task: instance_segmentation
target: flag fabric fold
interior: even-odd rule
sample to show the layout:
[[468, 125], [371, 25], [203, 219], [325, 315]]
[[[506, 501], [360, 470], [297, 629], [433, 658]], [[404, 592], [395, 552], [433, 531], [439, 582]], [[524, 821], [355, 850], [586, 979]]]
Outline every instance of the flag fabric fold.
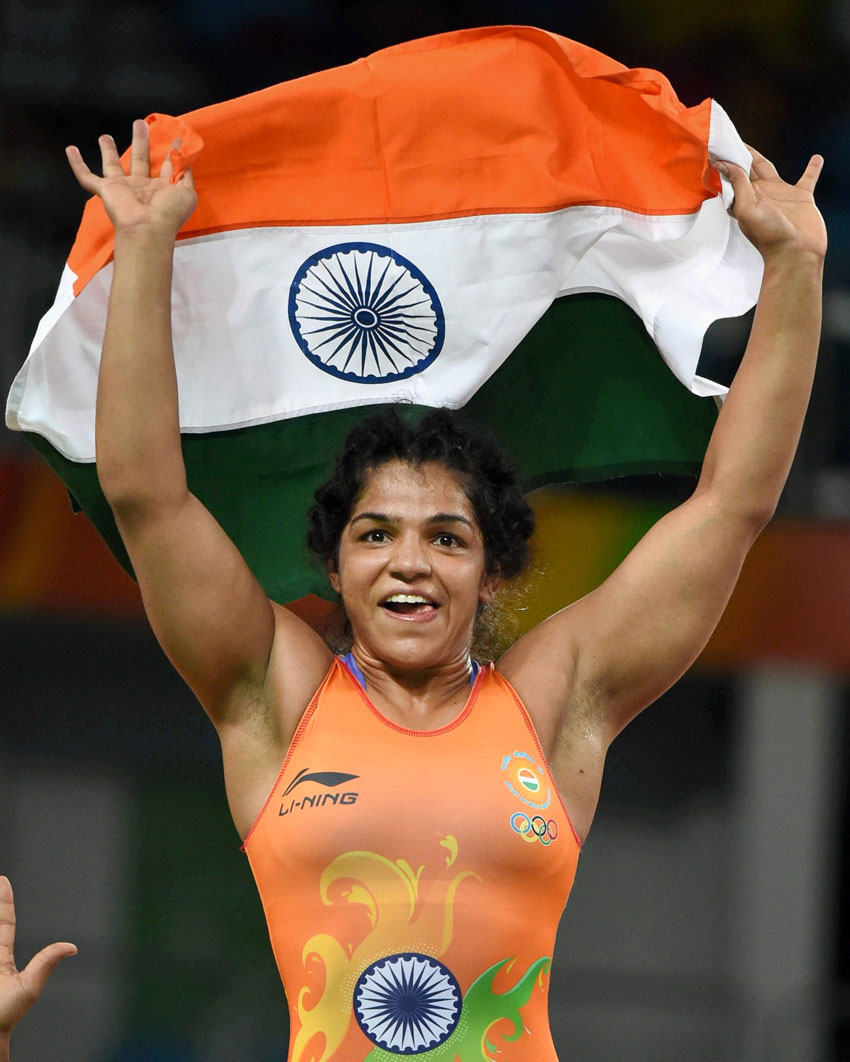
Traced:
[[[722, 109], [713, 100], [685, 108], [661, 73], [629, 69], [576, 42], [528, 27], [499, 27], [451, 33], [389, 48], [362, 60], [177, 117], [149, 117], [154, 168], [180, 139], [178, 170], [192, 164], [200, 205], [177, 237], [172, 324], [189, 483], [230, 532], [270, 594], [284, 601], [319, 589], [324, 578], [305, 563], [298, 528], [312, 489], [324, 478], [342, 433], [367, 409], [388, 402], [460, 408], [488, 424], [515, 450], [526, 483], [654, 470], [694, 470], [714, 421], [711, 405], [698, 399], [726, 391], [699, 363], [703, 337], [712, 321], [745, 313], [758, 297], [762, 261], [727, 212], [732, 192], [711, 163], [721, 157], [749, 167], [749, 154]], [[94, 475], [94, 399], [111, 274], [112, 232], [101, 203], [89, 201], [53, 306], [44, 317], [8, 400], [7, 425], [28, 432], [120, 557], [123, 553]]]

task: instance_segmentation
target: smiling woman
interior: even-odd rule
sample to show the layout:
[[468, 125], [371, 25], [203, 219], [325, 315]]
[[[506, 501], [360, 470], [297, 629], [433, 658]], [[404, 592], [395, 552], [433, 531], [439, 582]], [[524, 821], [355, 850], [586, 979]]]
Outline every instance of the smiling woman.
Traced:
[[[510, 580], [524, 571], [530, 558], [529, 541], [534, 528], [533, 512], [521, 492], [508, 457], [492, 439], [464, 425], [447, 410], [432, 410], [415, 423], [405, 420], [392, 407], [364, 419], [347, 437], [331, 479], [316, 491], [315, 502], [308, 514], [308, 546], [331, 576], [338, 592], [340, 546], [351, 538], [398, 548], [401, 494], [416, 504], [424, 501], [423, 488], [430, 484], [435, 488], [432, 507], [421, 512], [420, 536], [438, 548], [438, 555], [455, 553], [466, 557], [480, 541], [486, 575]], [[414, 601], [381, 602], [395, 614], [425, 617], [436, 601], [424, 601], [420, 610]], [[475, 631], [480, 634], [487, 597], [479, 601], [475, 613]], [[350, 648], [351, 624], [345, 621], [339, 648]], [[403, 577], [396, 588], [400, 593], [402, 584], [421, 590], [424, 581]], [[431, 550], [425, 548], [420, 562], [427, 563]], [[418, 473], [415, 484], [403, 482]], [[443, 485], [438, 490], [434, 477]], [[487, 643], [479, 636], [477, 644]]]
[[749, 346], [713, 433], [694, 495], [656, 524], [601, 587], [524, 635], [499, 660], [477, 667], [469, 654], [477, 615], [527, 561], [532, 518], [503, 455], [440, 411], [412, 426], [390, 411], [356, 429], [310, 513], [310, 541], [341, 598], [351, 626], [346, 656], [336, 656], [314, 629], [269, 599], [220, 524], [188, 489], [181, 445], [172, 343], [171, 288], [175, 237], [197, 204], [190, 169], [175, 177], [170, 154], [157, 175], [151, 173], [147, 124], [136, 122], [127, 174], [111, 137], [100, 138], [103, 177], [91, 173], [75, 147], [67, 151], [79, 184], [102, 200], [114, 228], [114, 271], [97, 386], [97, 473], [135, 570], [152, 627], [166, 653], [205, 707], [220, 736], [229, 805], [259, 888], [291, 1013], [290, 1062], [383, 1062], [407, 1054], [433, 1062], [481, 1062], [500, 1053], [517, 1062], [556, 1062], [547, 1016], [547, 976], [557, 926], [596, 807], [607, 747], [622, 727], [677, 679], [705, 645], [729, 598], [748, 549], [772, 513], [792, 460], [807, 404], [818, 344], [824, 228], [812, 196], [822, 160], [816, 155], [797, 184], [784, 183], [769, 162], [754, 151], [751, 175], [732, 163], [720, 164], [734, 189], [737, 224], [764, 257], [764, 280]]
[[434, 462], [417, 467], [393, 460], [372, 471], [353, 508], [353, 514], [340, 539], [337, 567], [329, 572], [332, 585], [341, 596], [353, 631], [358, 631], [358, 649], [368, 672], [379, 661], [389, 666], [424, 672], [449, 665], [468, 673], [473, 627], [480, 607], [491, 602], [500, 581], [499, 569], [487, 565], [484, 539], [471, 504], [455, 473]]

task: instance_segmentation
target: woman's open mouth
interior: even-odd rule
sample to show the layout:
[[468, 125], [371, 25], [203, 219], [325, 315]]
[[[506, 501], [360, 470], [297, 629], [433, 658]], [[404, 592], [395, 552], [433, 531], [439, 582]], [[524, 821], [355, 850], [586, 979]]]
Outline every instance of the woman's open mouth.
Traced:
[[423, 595], [415, 594], [396, 593], [384, 599], [380, 604], [382, 608], [401, 618], [414, 619], [425, 619], [435, 614], [439, 606], [431, 600]]

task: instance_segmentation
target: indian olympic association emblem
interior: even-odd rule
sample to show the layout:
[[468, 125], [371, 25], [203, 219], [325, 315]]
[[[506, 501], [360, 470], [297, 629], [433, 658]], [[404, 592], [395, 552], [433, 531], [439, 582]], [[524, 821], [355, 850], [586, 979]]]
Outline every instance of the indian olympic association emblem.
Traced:
[[542, 767], [525, 751], [517, 750], [503, 758], [502, 767], [506, 788], [523, 803], [537, 810], [544, 810], [550, 805], [552, 793], [547, 777]]
[[460, 1018], [462, 998], [457, 980], [448, 968], [430, 956], [410, 952], [388, 956], [373, 963], [363, 971], [356, 983], [353, 996], [355, 1017], [363, 1032], [374, 1044], [393, 1054], [415, 1055], [439, 1046], [451, 1036]]
[[319, 369], [339, 378], [357, 383], [376, 384], [400, 380], [424, 371], [442, 351], [445, 334], [444, 312], [435, 288], [417, 266], [388, 247], [370, 243], [354, 242], [330, 246], [309, 257], [296, 272], [290, 289], [289, 318], [294, 338], [307, 358]]

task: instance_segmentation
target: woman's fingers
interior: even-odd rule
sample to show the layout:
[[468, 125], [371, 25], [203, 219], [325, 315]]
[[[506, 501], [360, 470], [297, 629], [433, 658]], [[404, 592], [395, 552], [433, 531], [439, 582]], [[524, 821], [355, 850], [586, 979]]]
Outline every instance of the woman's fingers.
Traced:
[[124, 176], [125, 172], [121, 163], [120, 159], [114, 139], [108, 134], [103, 134], [98, 139], [101, 154], [103, 174], [104, 177], [117, 177]]
[[[769, 179], [782, 180], [772, 162], [750, 145], [746, 145], [753, 158], [752, 176], [758, 179]], [[810, 160], [803, 174], [797, 183], [797, 187], [809, 193], [813, 192], [823, 167], [824, 161], [822, 155], [816, 154]]]
[[798, 187], [810, 193], [814, 191], [816, 185], [823, 168], [824, 160], [821, 155], [817, 154], [812, 156], [803, 174], [797, 183]]
[[[114, 139], [108, 134], [103, 134], [98, 140], [101, 156], [103, 174], [102, 178], [92, 171], [84, 160], [78, 148], [73, 145], [66, 147], [66, 156], [76, 179], [85, 190], [94, 194], [99, 194], [100, 184], [103, 178], [120, 178], [128, 176], [120, 157]], [[144, 120], [138, 119], [133, 124], [129, 165], [129, 177], [151, 178], [151, 160], [149, 127]], [[173, 164], [167, 155], [159, 175], [170, 179], [173, 173]], [[179, 148], [180, 142], [175, 140], [172, 150], [175, 146]]]
[[87, 191], [91, 193], [95, 193], [100, 178], [93, 174], [83, 159], [79, 150], [76, 146], [70, 145], [65, 149], [68, 161], [74, 175], [80, 185]]
[[146, 177], [150, 176], [150, 157], [149, 134], [147, 123], [143, 120], [138, 119], [133, 122], [130, 169], [130, 174]]
[[170, 181], [173, 176], [174, 170], [174, 165], [172, 159], [173, 153], [179, 153], [182, 143], [182, 139], [178, 138], [173, 141], [168, 150], [163, 161], [160, 171], [160, 177], [166, 178]]
[[35, 955], [21, 972], [21, 976], [27, 987], [36, 998], [40, 994], [50, 975], [58, 963], [63, 959], [77, 954], [76, 946], [68, 942], [57, 942], [46, 947]]
[[778, 174], [776, 169], [772, 162], [750, 145], [746, 145], [753, 159], [752, 170], [752, 175], [758, 179], [765, 179], [778, 178]]
[[14, 899], [10, 880], [5, 876], [0, 876], [0, 970], [10, 967], [14, 969], [13, 949], [14, 947], [16, 922], [15, 917]]
[[726, 176], [732, 185], [735, 195], [736, 209], [740, 210], [742, 206], [751, 204], [756, 197], [749, 177], [744, 169], [731, 161], [718, 160], [715, 165], [717, 169]]

